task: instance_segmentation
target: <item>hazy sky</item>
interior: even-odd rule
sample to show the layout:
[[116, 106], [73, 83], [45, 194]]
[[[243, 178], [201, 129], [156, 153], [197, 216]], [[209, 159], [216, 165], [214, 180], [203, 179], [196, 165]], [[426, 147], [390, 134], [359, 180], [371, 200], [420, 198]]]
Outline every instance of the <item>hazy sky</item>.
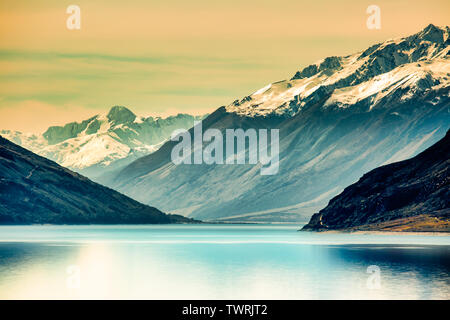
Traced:
[[[327, 56], [350, 54], [364, 49], [370, 45], [387, 39], [416, 33], [430, 23], [443, 26], [449, 24], [450, 0], [413, 1], [315, 0], [306, 1], [296, 0], [166, 0], [162, 1], [146, 0], [69, 0], [0, 0], [0, 128], [39, 132], [52, 125], [83, 119], [100, 112], [106, 112], [112, 105], [125, 105], [139, 115], [167, 115], [181, 112], [195, 114], [206, 113], [251, 93], [271, 82], [289, 78], [299, 69]], [[366, 28], [367, 6], [375, 4], [381, 8], [381, 30], [370, 30]], [[81, 8], [81, 30], [68, 30], [66, 8], [73, 3]]]

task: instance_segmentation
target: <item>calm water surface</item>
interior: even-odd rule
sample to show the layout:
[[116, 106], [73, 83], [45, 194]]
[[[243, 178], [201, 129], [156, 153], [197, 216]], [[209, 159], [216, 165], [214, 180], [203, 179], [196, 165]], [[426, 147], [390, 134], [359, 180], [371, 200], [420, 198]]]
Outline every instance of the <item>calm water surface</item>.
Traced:
[[[437, 235], [340, 234], [297, 232], [298, 226], [236, 225], [173, 225], [169, 226], [0, 226], [0, 299], [252, 299], [450, 299], [450, 236]], [[368, 266], [372, 269], [379, 270], [379, 274], [367, 273]]]

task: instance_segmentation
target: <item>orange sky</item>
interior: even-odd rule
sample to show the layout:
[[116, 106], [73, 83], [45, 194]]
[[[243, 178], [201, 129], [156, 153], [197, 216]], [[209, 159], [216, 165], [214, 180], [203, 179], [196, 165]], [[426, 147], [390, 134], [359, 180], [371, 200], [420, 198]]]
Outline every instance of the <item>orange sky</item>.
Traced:
[[[12, 129], [37, 132], [44, 130], [50, 125], [83, 119], [98, 112], [105, 112], [113, 105], [125, 105], [140, 115], [166, 115], [181, 112], [198, 114], [208, 112], [250, 93], [271, 82], [291, 77], [299, 69], [329, 55], [344, 55], [359, 51], [377, 42], [417, 32], [428, 24], [449, 25], [450, 1], [431, 0], [427, 1], [343, 1], [257, 0], [202, 1], [196, 0], [164, 1], [132, 0], [124, 1], [78, 0], [68, 3], [58, 0], [0, 0], [0, 129]], [[381, 30], [368, 30], [366, 26], [366, 7], [375, 3], [381, 7]], [[67, 30], [66, 25], [66, 8], [70, 3], [81, 7], [81, 30]]]

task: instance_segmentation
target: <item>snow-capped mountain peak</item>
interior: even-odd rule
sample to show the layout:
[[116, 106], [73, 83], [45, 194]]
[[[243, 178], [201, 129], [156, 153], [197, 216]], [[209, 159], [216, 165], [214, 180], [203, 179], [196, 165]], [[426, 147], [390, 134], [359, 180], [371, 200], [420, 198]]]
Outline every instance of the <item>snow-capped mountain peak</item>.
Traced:
[[[357, 93], [356, 98], [360, 100], [365, 97], [377, 94], [379, 100], [387, 96], [385, 91], [394, 92], [386, 88], [400, 89], [407, 85], [415, 85], [419, 79], [425, 78], [430, 83], [443, 85], [449, 82], [448, 72], [449, 64], [449, 37], [450, 29], [446, 27], [437, 27], [431, 24], [420, 32], [411, 36], [386, 41], [375, 45], [361, 52], [352, 55], [340, 57], [328, 57], [308, 66], [297, 72], [292, 79], [276, 82], [268, 85], [241, 100], [237, 100], [225, 108], [227, 111], [250, 117], [261, 116], [278, 116], [289, 117], [298, 113], [300, 109], [317, 102], [319, 98], [329, 95], [327, 106], [333, 101], [342, 101], [342, 91]], [[365, 92], [361, 96], [358, 92]]]
[[154, 152], [167, 140], [175, 129], [187, 129], [193, 126], [193, 121], [202, 118], [184, 114], [180, 114], [166, 118], [138, 117], [130, 110], [123, 106], [113, 106], [108, 113], [99, 114], [80, 122], [74, 122], [61, 126], [52, 126], [41, 135], [24, 133], [7, 130], [0, 131], [2, 136], [32, 151], [57, 162], [63, 166], [80, 172], [92, 178], [99, 176], [105, 172], [127, 164], [141, 156]]
[[106, 117], [111, 123], [115, 125], [120, 124], [126, 124], [134, 122], [136, 118], [136, 115], [124, 106], [113, 106], [109, 112]]

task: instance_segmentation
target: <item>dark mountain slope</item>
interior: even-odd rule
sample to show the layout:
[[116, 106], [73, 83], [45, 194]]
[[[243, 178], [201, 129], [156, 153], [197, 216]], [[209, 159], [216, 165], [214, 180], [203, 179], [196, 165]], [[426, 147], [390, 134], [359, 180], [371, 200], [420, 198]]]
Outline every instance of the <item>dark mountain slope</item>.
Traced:
[[114, 224], [145, 223], [180, 223], [192, 221], [183, 217], [175, 215], [167, 215], [155, 208], [144, 205], [104, 186], [99, 185], [80, 175], [62, 167], [55, 163], [37, 155], [7, 140], [0, 136], [0, 224], [32, 224], [36, 223], [69, 224], [89, 224], [93, 223]]
[[310, 222], [301, 230], [314, 230], [318, 231], [346, 229], [359, 230], [429, 231], [450, 231], [450, 130], [444, 138], [414, 158], [377, 168], [364, 175], [358, 182], [346, 188], [342, 193], [331, 200], [327, 207], [312, 216]]

